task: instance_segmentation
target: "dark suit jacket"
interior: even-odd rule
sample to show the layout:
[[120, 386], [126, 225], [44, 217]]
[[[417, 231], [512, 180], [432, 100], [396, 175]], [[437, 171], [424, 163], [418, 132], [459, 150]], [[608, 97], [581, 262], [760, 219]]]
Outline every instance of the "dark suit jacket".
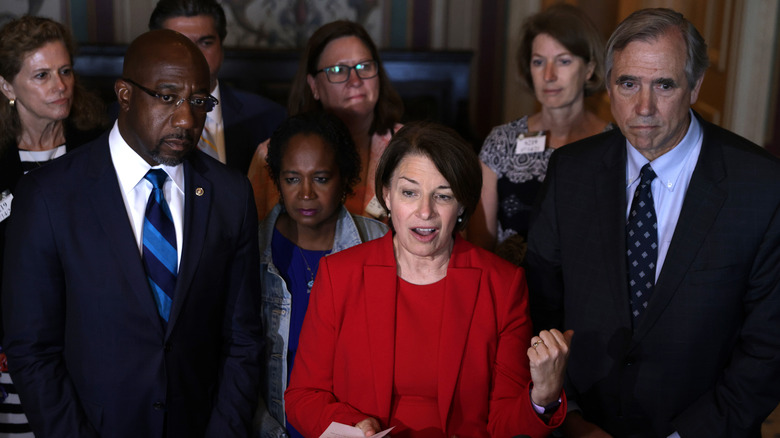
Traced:
[[[18, 150], [17, 144], [13, 142], [6, 144], [0, 144], [0, 194], [6, 190], [10, 190], [11, 194], [15, 195], [16, 184], [24, 173]], [[79, 131], [66, 121], [65, 129], [66, 139], [66, 151], [69, 152], [99, 136], [104, 130]], [[2, 284], [3, 249], [5, 246], [5, 232], [9, 219], [0, 221], [0, 287]], [[0, 316], [0, 343], [3, 335], [2, 325], [2, 319]]]
[[[376, 417], [386, 428], [391, 413], [396, 319], [405, 317], [396, 314], [397, 270], [393, 249], [393, 234], [389, 232], [383, 237], [322, 258], [304, 324], [290, 384], [285, 396], [285, 409], [291, 424], [305, 436], [318, 437], [332, 421], [353, 424], [369, 416]], [[438, 403], [442, 431], [448, 436], [475, 437], [507, 437], [522, 433], [537, 437], [546, 436], [562, 421], [566, 408], [565, 403], [553, 417], [550, 426], [543, 423], [534, 412], [529, 397], [530, 374], [527, 353], [530, 343], [531, 331], [524, 274], [523, 270], [457, 237], [447, 271], [439, 353]]]
[[95, 141], [20, 179], [8, 228], [3, 300], [6, 334], [4, 342], [12, 374], [27, 415], [37, 437], [148, 437], [247, 436], [257, 392], [260, 330], [255, 298], [259, 287], [256, 213], [248, 179], [196, 151], [184, 162], [185, 184], [184, 237], [177, 284], [169, 323], [165, 327], [159, 318], [112, 164], [106, 134]]
[[286, 117], [286, 110], [280, 105], [261, 96], [234, 89], [225, 83], [220, 81], [221, 106], [225, 133], [226, 164], [246, 175], [251, 161], [257, 147], [260, 143], [270, 138], [274, 131]]
[[703, 143], [665, 262], [646, 312], [632, 329], [629, 307], [625, 249], [626, 197], [626, 139], [617, 129], [559, 149], [552, 156], [536, 217], [530, 231], [527, 258], [532, 314], [536, 329], [558, 326], [575, 331], [568, 370], [567, 394], [579, 403], [585, 417], [617, 436], [667, 436], [675, 431], [686, 437], [760, 437], [760, 423], [780, 402], [780, 166], [778, 160], [745, 139], [702, 120]]

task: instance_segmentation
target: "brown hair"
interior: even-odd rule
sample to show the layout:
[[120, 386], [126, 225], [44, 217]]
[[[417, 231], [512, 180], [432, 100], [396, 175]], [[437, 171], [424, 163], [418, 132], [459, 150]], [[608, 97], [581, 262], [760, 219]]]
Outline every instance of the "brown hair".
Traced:
[[480, 198], [482, 183], [482, 173], [479, 159], [471, 146], [453, 129], [433, 122], [424, 121], [408, 123], [394, 135], [380, 160], [376, 171], [375, 188], [377, 199], [386, 212], [390, 212], [382, 195], [385, 188], [390, 188], [392, 175], [403, 159], [410, 155], [420, 155], [429, 158], [449, 184], [457, 201], [463, 206], [465, 212], [460, 216], [462, 220], [456, 224], [455, 232], [465, 229], [470, 217], [474, 212]]
[[[63, 43], [68, 51], [72, 63], [75, 46], [70, 34], [66, 27], [59, 23], [47, 18], [32, 16], [24, 16], [9, 22], [0, 29], [0, 74], [7, 82], [12, 82], [21, 69], [23, 61], [27, 55], [48, 43], [59, 41]], [[86, 90], [76, 80], [73, 92], [73, 103], [68, 120], [79, 130], [90, 130], [100, 128], [105, 124], [107, 117], [101, 101], [95, 94]], [[0, 144], [16, 144], [16, 140], [22, 129], [17, 111], [10, 104], [4, 94], [0, 93]]]
[[312, 34], [300, 59], [298, 70], [292, 84], [288, 102], [288, 114], [293, 115], [310, 111], [323, 109], [321, 102], [315, 99], [307, 82], [307, 75], [315, 75], [320, 57], [326, 46], [332, 41], [339, 38], [350, 36], [358, 37], [370, 52], [372, 57], [378, 63], [379, 94], [374, 111], [374, 118], [368, 134], [384, 134], [392, 130], [403, 114], [403, 103], [400, 97], [393, 87], [385, 71], [377, 49], [370, 36], [360, 24], [350, 21], [340, 20], [323, 25]]
[[530, 68], [533, 40], [540, 34], [548, 34], [574, 55], [583, 59], [586, 65], [591, 62], [595, 63], [593, 75], [585, 81], [585, 96], [589, 96], [601, 90], [604, 86], [603, 55], [604, 45], [601, 37], [592, 21], [578, 8], [567, 4], [556, 4], [546, 10], [529, 17], [524, 23], [521, 29], [521, 39], [517, 55], [518, 68], [522, 79], [527, 87], [533, 90], [533, 83]]

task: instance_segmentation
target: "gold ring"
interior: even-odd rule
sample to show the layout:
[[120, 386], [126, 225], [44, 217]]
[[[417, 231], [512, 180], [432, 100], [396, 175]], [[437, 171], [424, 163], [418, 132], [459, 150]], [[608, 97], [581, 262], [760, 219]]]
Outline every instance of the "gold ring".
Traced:
[[535, 348], [540, 344], [544, 344], [544, 341], [540, 339], [540, 340], [537, 341], [532, 344], [532, 347]]

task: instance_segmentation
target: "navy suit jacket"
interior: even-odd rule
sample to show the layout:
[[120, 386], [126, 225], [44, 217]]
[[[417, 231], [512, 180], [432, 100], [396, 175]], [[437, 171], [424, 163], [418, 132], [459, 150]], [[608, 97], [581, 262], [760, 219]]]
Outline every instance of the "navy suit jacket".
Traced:
[[225, 136], [226, 164], [246, 175], [253, 156], [258, 145], [262, 142], [270, 138], [274, 131], [286, 117], [286, 110], [280, 105], [261, 96], [234, 89], [225, 83], [220, 81], [221, 105]]
[[259, 289], [256, 213], [248, 179], [195, 150], [184, 162], [185, 186], [184, 226], [181, 262], [169, 323], [164, 325], [158, 315], [110, 156], [107, 134], [22, 178], [18, 184], [7, 236], [3, 301], [6, 334], [3, 345], [24, 408], [37, 437], [146, 437], [247, 436], [257, 394], [260, 333], [256, 299]]
[[558, 149], [552, 156], [541, 197], [529, 235], [527, 262], [532, 316], [536, 330], [553, 327], [575, 330], [567, 371], [567, 395], [581, 406], [584, 417], [616, 436], [665, 437], [677, 430], [682, 437], [759, 437], [761, 422], [780, 402], [780, 162], [759, 147], [734, 134], [700, 119], [704, 141], [666, 258], [644, 316], [631, 326], [625, 250], [626, 198], [626, 139], [617, 129]]

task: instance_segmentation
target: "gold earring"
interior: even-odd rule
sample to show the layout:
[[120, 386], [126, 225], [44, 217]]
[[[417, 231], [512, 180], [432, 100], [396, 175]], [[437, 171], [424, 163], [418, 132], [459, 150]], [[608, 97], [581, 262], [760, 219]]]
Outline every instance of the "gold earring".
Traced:
[[14, 107], [15, 105], [15, 99], [9, 99], [9, 103], [11, 107]]

